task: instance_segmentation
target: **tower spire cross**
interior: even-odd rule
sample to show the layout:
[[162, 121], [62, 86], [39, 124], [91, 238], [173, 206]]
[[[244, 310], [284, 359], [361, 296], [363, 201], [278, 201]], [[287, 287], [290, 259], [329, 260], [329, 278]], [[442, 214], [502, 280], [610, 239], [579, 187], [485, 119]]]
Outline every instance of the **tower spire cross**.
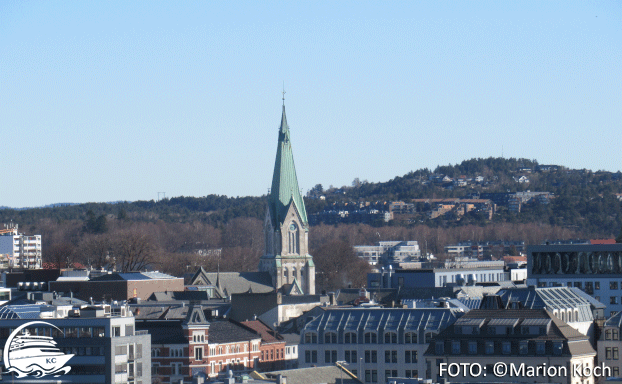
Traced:
[[284, 100], [285, 100], [284, 96], [286, 92], [284, 89], [284, 81], [283, 84], [283, 89], [282, 93], [283, 97], [282, 96], [283, 104], [284, 106]]

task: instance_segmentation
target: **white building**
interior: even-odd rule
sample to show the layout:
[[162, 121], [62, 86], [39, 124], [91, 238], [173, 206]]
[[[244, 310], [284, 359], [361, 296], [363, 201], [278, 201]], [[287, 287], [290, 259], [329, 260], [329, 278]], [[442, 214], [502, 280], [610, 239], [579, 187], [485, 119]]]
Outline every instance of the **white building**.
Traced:
[[41, 239], [41, 235], [25, 235], [22, 233], [18, 233], [18, 225], [10, 224], [5, 224], [5, 228], [0, 230], [0, 268], [16, 268], [39, 269], [42, 265], [41, 258], [42, 254]]
[[407, 261], [418, 260], [421, 256], [421, 252], [417, 241], [382, 241], [372, 246], [354, 246], [354, 250], [357, 256], [366, 260], [371, 265], [375, 265], [379, 263], [387, 264], [404, 262]]

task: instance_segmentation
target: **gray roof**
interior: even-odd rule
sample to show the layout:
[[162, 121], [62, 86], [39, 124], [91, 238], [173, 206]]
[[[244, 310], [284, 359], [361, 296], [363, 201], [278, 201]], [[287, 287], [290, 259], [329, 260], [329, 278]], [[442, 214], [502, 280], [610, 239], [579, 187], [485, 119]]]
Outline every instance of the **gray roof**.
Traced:
[[499, 295], [507, 306], [509, 300], [520, 302], [524, 308], [533, 309], [546, 309], [552, 312], [556, 310], [578, 310], [578, 322], [590, 322], [594, 320], [592, 309], [592, 301], [588, 299], [583, 295], [577, 293], [581, 290], [564, 287], [547, 287], [545, 288], [509, 289], [499, 291]]
[[136, 330], [146, 330], [151, 336], [151, 345], [166, 344], [187, 344], [188, 340], [185, 335], [179, 320], [172, 320], [166, 321], [135, 321]]
[[105, 274], [91, 279], [91, 281], [132, 281], [141, 280], [164, 279], [175, 279], [176, 277], [162, 273], [156, 272], [129, 272], [125, 273], [115, 273]]
[[405, 309], [363, 308], [333, 309], [327, 308], [325, 312], [311, 321], [304, 327], [303, 332], [312, 331], [322, 332], [333, 331], [349, 331], [362, 333], [366, 331], [396, 331], [400, 330], [418, 332], [422, 335], [425, 331], [439, 332], [465, 313], [459, 309], [453, 308], [423, 308]]
[[210, 285], [215, 287], [225, 296], [230, 296], [231, 294], [244, 293], [251, 291], [254, 293], [265, 293], [274, 291], [272, 284], [272, 278], [268, 272], [207, 272], [201, 267], [195, 274], [191, 280], [190, 285]]
[[33, 304], [27, 304], [25, 305], [7, 305], [0, 307], [0, 319], [34, 319], [39, 317], [41, 310], [41, 305]]
[[349, 384], [355, 384], [362, 383], [357, 378], [348, 371], [339, 367], [340, 366], [329, 365], [329, 366], [305, 368], [268, 372], [261, 374], [266, 377], [274, 379], [279, 374], [287, 379], [287, 384], [334, 384], [338, 383]]
[[[487, 334], [484, 339], [478, 334], [465, 334], [455, 332], [455, 326], [460, 324], [456, 323], [448, 327], [439, 334], [435, 336], [434, 341], [429, 347], [425, 354], [427, 356], [435, 356], [435, 343], [458, 340], [477, 341], [479, 354], [483, 354], [483, 344], [487, 341], [512, 341], [512, 355], [519, 355], [517, 341], [556, 341], [567, 340], [562, 355], [595, 355], [596, 353], [590, 343], [588, 336], [582, 334], [546, 310], [542, 309], [497, 309], [493, 310], [472, 310], [465, 314], [459, 321], [464, 322], [472, 318], [477, 323], [482, 322], [483, 326], [487, 326], [492, 322], [501, 319], [511, 319], [516, 320], [519, 327], [523, 325], [542, 326], [547, 325], [545, 334], [525, 334], [516, 331], [509, 334]], [[460, 353], [467, 354], [466, 348]]]
[[230, 320], [217, 320], [210, 323], [208, 338], [209, 343], [216, 343], [220, 344], [225, 343], [231, 343], [241, 341], [248, 341], [257, 339], [261, 339], [261, 336], [257, 333], [242, 325]]

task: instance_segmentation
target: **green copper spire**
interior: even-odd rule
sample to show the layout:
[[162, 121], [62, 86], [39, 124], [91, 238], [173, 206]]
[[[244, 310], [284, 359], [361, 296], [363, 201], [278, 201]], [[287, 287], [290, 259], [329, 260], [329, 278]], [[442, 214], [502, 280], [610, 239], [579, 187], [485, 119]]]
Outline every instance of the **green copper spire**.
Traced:
[[286, 118], [285, 107], [283, 104], [281, 125], [279, 131], [277, 152], [276, 157], [271, 190], [269, 198], [270, 211], [274, 225], [280, 225], [284, 219], [290, 204], [293, 201], [297, 208], [304, 226], [308, 225], [307, 215], [303, 200], [298, 185], [292, 150], [291, 146], [289, 129]]

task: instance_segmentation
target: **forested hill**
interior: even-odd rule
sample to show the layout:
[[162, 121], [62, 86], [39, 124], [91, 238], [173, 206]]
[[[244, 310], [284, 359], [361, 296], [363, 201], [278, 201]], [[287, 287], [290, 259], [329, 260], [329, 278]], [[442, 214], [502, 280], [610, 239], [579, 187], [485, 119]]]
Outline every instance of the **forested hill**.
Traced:
[[[485, 194], [527, 191], [550, 192], [552, 197], [547, 203], [527, 206], [518, 214], [509, 213], [501, 207], [491, 222], [536, 222], [573, 228], [579, 232], [604, 236], [617, 235], [622, 222], [620, 203], [616, 194], [622, 193], [622, 173], [569, 169], [561, 165], [543, 165], [534, 160], [508, 158], [467, 159], [460, 164], [440, 166], [434, 170], [420, 169], [385, 182], [371, 183], [357, 179], [349, 186], [324, 188], [320, 183], [310, 189], [305, 200], [309, 215], [325, 210], [333, 205], [365, 201], [375, 203], [379, 202], [404, 201], [420, 198], [478, 198]], [[247, 217], [263, 219], [265, 212], [265, 197], [233, 197], [211, 195], [204, 197], [177, 197], [153, 201], [56, 205], [48, 207], [16, 210], [8, 208], [0, 209], [0, 222], [5, 223], [11, 220], [26, 228], [42, 219], [62, 220], [87, 220], [87, 212], [99, 216], [120, 218], [125, 220], [140, 221], [191, 222], [198, 220], [214, 226], [222, 226], [234, 218]], [[491, 221], [478, 215], [467, 215], [460, 220], [441, 219], [424, 221], [431, 226], [456, 226], [470, 224], [485, 224]], [[374, 225], [396, 225], [378, 222]]]

